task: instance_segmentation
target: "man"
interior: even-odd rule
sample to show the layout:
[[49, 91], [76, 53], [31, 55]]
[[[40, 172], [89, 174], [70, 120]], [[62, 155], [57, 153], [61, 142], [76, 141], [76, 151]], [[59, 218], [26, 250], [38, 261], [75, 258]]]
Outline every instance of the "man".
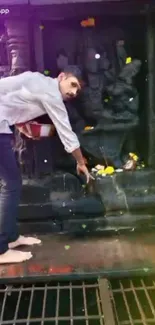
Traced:
[[22, 252], [13, 249], [21, 245], [30, 245], [39, 244], [40, 240], [30, 237], [19, 236], [16, 223], [17, 213], [20, 196], [22, 182], [21, 177], [12, 148], [12, 135], [11, 126], [29, 121], [47, 113], [51, 119], [64, 146], [65, 150], [73, 155], [77, 162], [77, 172], [85, 174], [88, 183], [90, 176], [86, 166], [80, 149], [80, 145], [77, 136], [72, 130], [63, 100], [68, 100], [76, 97], [81, 88], [81, 77], [80, 72], [76, 66], [68, 66], [64, 72], [59, 74], [57, 79], [46, 77], [40, 73], [26, 72], [16, 76], [6, 78], [0, 80], [0, 178], [2, 182], [0, 197], [0, 264], [9, 263], [18, 263], [30, 259], [32, 256], [31, 252]]

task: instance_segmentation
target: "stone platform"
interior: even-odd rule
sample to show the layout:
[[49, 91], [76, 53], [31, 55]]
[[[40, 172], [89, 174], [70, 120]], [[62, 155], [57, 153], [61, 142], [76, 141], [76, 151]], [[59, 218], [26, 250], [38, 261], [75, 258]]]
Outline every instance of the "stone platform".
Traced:
[[155, 218], [154, 214], [155, 208], [155, 171], [150, 169], [145, 169], [132, 172], [127, 172], [117, 173], [111, 176], [98, 177], [86, 188], [83, 180], [71, 174], [59, 172], [41, 179], [31, 180], [23, 180], [23, 189], [22, 198], [20, 206], [20, 213], [19, 222], [22, 228], [30, 228], [34, 231], [51, 231], [58, 232], [63, 231], [76, 232], [94, 231], [115, 230], [139, 227], [153, 227], [155, 223]]

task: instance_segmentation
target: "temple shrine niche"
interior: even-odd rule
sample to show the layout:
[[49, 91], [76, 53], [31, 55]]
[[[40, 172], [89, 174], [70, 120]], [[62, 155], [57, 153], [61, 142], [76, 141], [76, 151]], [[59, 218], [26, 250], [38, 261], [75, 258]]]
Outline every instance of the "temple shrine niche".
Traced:
[[[56, 53], [65, 54], [59, 57], [67, 58], [69, 64], [73, 63], [79, 65], [82, 69], [85, 80], [85, 86], [81, 94], [78, 99], [71, 103], [66, 104], [70, 117], [73, 128], [78, 135], [81, 143], [82, 148], [91, 166], [96, 163], [109, 164], [116, 168], [122, 168], [128, 157], [128, 153], [137, 150], [133, 135], [138, 127], [139, 123], [139, 93], [135, 84], [135, 80], [141, 68], [141, 61], [139, 57], [131, 58], [129, 51], [126, 50], [127, 44], [125, 32], [120, 28], [115, 27], [111, 28], [98, 27], [98, 29], [94, 28], [84, 28], [78, 29], [72, 21], [73, 25], [70, 32], [70, 37], [67, 38], [68, 29], [63, 23], [59, 26], [53, 25], [54, 32], [51, 36], [51, 44], [57, 44], [55, 48], [51, 47], [51, 57], [56, 57]], [[45, 27], [44, 35], [45, 41], [48, 34]], [[57, 38], [59, 38], [59, 44], [55, 43]], [[64, 46], [63, 48], [59, 49], [60, 46]], [[46, 58], [46, 47], [45, 50], [44, 48]]]
[[[30, 220], [34, 222], [39, 219], [45, 222], [50, 218], [56, 219], [56, 224], [65, 220], [81, 218], [80, 220], [100, 217], [102, 226], [113, 224], [113, 219], [103, 217], [111, 211], [121, 211], [121, 215], [115, 217], [123, 222], [123, 214], [129, 215], [129, 209], [142, 209], [146, 207], [142, 204], [141, 181], [142, 174], [146, 188], [149, 181], [154, 189], [155, 172], [151, 169], [151, 175], [141, 162], [143, 160], [147, 165], [147, 157], [141, 145], [142, 134], [146, 134], [147, 126], [145, 122], [146, 109], [142, 99], [145, 95], [147, 72], [144, 68], [147, 57], [143, 50], [145, 44], [144, 39], [141, 35], [144, 28], [143, 20], [137, 21], [133, 18], [133, 25], [128, 29], [128, 18], [126, 23], [120, 19], [116, 19], [115, 26], [111, 27], [108, 22], [95, 25], [88, 28], [82, 27], [79, 20], [71, 20], [38, 22], [38, 31], [40, 25], [45, 26], [40, 32], [43, 38], [44, 66], [44, 71], [42, 71], [45, 75], [55, 77], [60, 70], [68, 64], [77, 64], [82, 68], [85, 85], [79, 97], [70, 103], [65, 103], [73, 129], [79, 137], [83, 153], [91, 170], [98, 165], [102, 166], [101, 170], [95, 169], [95, 181], [86, 187], [85, 178], [76, 176], [75, 160], [65, 152], [55, 131], [52, 137], [42, 138], [38, 141], [30, 140], [17, 131], [17, 158], [20, 162], [23, 175], [23, 189], [22, 204], [20, 208], [20, 221]], [[5, 23], [6, 31], [6, 41], [10, 67], [10, 74], [14, 75], [30, 69], [35, 70], [32, 64], [31, 44], [28, 29], [28, 21], [22, 21], [18, 22], [8, 19]], [[34, 121], [43, 124], [51, 124], [49, 119], [46, 115]], [[150, 136], [146, 135], [143, 143], [146, 148]], [[129, 171], [123, 171], [126, 165]], [[103, 167], [109, 171], [105, 174]], [[149, 194], [145, 201], [149, 202]], [[140, 23], [141, 34], [138, 27]], [[146, 41], [151, 42], [150, 37]], [[110, 195], [114, 197], [110, 201]], [[98, 21], [98, 17], [93, 23]], [[138, 45], [134, 45], [139, 40]]]

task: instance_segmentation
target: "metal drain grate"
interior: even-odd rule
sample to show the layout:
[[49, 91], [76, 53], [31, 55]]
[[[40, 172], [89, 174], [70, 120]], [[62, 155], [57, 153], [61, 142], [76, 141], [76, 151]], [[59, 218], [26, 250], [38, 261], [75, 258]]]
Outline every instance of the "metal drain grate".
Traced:
[[113, 306], [116, 320], [116, 324], [121, 325], [155, 325], [155, 278], [148, 277], [144, 278], [139, 278], [131, 279], [117, 280], [111, 281], [110, 286], [110, 293], [111, 299]]
[[108, 286], [108, 280], [102, 279], [94, 282], [78, 282], [56, 283], [24, 285], [18, 285], [5, 287], [0, 286], [0, 325], [9, 324], [14, 325], [18, 324], [23, 325], [92, 325], [115, 325], [113, 315]]
[[155, 325], [155, 278], [147, 277], [146, 278], [124, 279], [118, 280], [116, 279], [109, 282], [105, 279], [86, 281], [81, 281], [53, 283], [28, 284], [9, 286], [0, 286], [0, 325], [50, 325]]

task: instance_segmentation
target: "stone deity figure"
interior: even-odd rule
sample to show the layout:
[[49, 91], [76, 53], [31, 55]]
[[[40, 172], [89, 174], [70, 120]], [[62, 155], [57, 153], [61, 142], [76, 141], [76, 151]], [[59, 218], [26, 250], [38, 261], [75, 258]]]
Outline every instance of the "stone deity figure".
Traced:
[[[85, 113], [88, 118], [88, 122], [92, 120], [93, 127], [90, 131], [83, 132], [80, 138], [82, 148], [99, 162], [107, 161], [106, 163], [111, 164], [116, 168], [121, 168], [123, 164], [122, 155], [123, 146], [129, 134], [138, 124], [138, 93], [133, 83], [133, 79], [139, 71], [141, 64], [140, 60], [134, 60], [127, 64], [127, 54], [125, 50], [123, 41], [115, 42], [115, 47], [113, 61], [116, 65], [111, 63], [106, 53], [101, 54], [100, 60], [93, 61], [93, 56], [90, 61], [88, 60], [86, 65], [88, 73], [87, 72], [88, 85], [84, 91], [85, 99], [83, 102]], [[89, 53], [94, 54], [92, 49]], [[93, 122], [96, 118], [96, 123]]]

